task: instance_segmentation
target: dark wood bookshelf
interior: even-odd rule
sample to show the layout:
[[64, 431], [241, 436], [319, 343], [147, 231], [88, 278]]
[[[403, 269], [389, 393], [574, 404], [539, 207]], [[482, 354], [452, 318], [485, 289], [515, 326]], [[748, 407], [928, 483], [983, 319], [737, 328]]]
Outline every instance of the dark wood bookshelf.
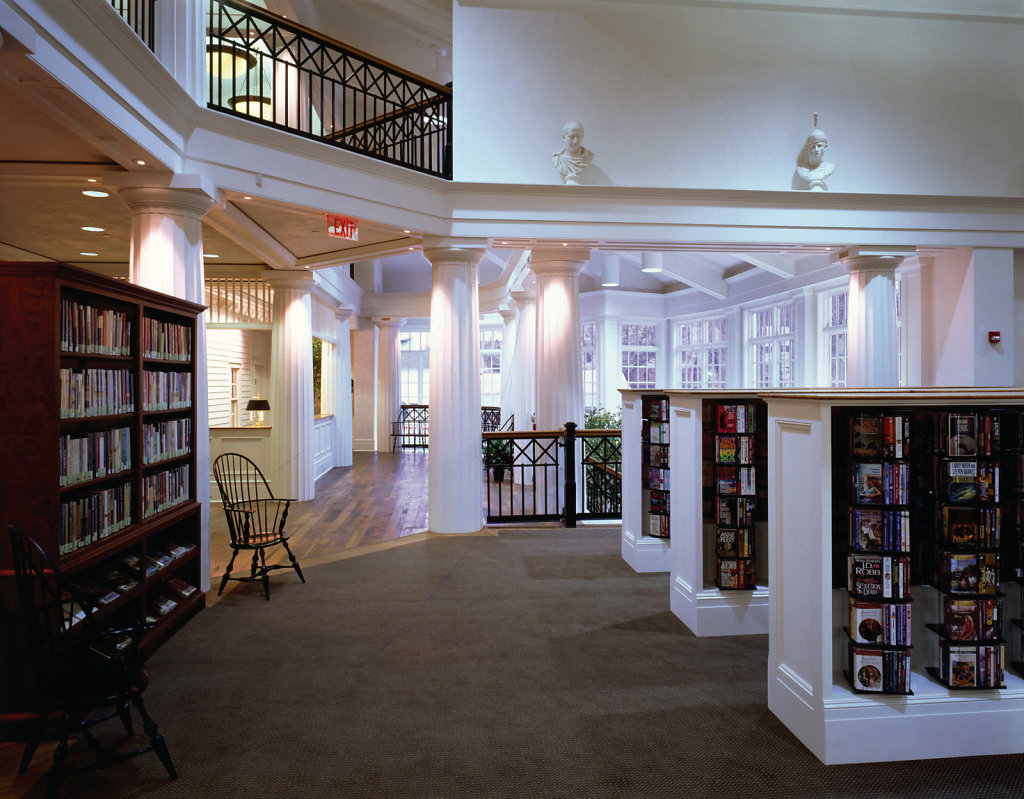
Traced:
[[[3, 301], [0, 328], [0, 444], [5, 456], [0, 464], [0, 517], [3, 527], [0, 558], [0, 720], [21, 718], [33, 708], [31, 685], [18, 629], [13, 583], [12, 558], [6, 530], [12, 522], [33, 536], [71, 579], [85, 585], [106, 586], [106, 577], [115, 570], [138, 582], [111, 601], [96, 606], [95, 615], [112, 623], [142, 623], [152, 599], [168, 577], [175, 576], [198, 589], [165, 615], [155, 617], [155, 627], [141, 640], [140, 649], [148, 655], [206, 603], [200, 584], [201, 507], [197, 500], [196, 454], [196, 322], [203, 306], [70, 266], [50, 263], [0, 263], [0, 290]], [[61, 485], [62, 436], [77, 438], [124, 428], [129, 430], [130, 467]], [[62, 376], [61, 369], [81, 373], [90, 369], [130, 373], [117, 389], [130, 388], [132, 406], [129, 411], [62, 418], [62, 386], [80, 378]], [[90, 501], [99, 491], [119, 490], [126, 485], [129, 522], [103, 535], [87, 536], [74, 548], [60, 546], [64, 503], [76, 500]], [[156, 371], [190, 374], [188, 407], [166, 410], [143, 410], [143, 372]], [[143, 431], [146, 424], [188, 418], [187, 452], [143, 464]], [[142, 485], [147, 477], [184, 466], [188, 471], [179, 503], [143, 518]], [[164, 358], [143, 354], [143, 323], [150, 318], [169, 326], [187, 344], [190, 355]], [[120, 352], [67, 351], [62, 324], [79, 334], [105, 331]], [[150, 553], [173, 545], [184, 548], [164, 566], [151, 574], [135, 573], [120, 560], [129, 553], [144, 562]], [[70, 302], [90, 310], [92, 326], [70, 319]], [[96, 315], [106, 312], [103, 322], [95, 323]]]

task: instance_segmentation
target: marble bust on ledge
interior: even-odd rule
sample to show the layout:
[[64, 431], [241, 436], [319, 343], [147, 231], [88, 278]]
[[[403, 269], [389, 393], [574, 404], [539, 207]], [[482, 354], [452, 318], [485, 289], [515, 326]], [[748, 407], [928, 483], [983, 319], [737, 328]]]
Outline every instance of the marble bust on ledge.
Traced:
[[569, 122], [564, 125], [562, 130], [563, 148], [552, 156], [554, 164], [560, 175], [564, 184], [569, 185], [579, 185], [579, 176], [591, 162], [594, 156], [592, 152], [582, 146], [584, 131], [582, 125], [577, 122]]
[[795, 188], [812, 191], [828, 191], [825, 179], [832, 174], [835, 168], [835, 164], [823, 159], [828, 146], [828, 136], [816, 127], [807, 138], [797, 162]]

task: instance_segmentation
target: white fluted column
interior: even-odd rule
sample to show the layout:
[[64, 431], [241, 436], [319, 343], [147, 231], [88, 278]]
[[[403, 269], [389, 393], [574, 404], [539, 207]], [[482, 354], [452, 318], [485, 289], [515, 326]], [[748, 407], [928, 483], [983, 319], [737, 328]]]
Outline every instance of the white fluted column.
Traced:
[[391, 435], [393, 422], [397, 421], [400, 407], [400, 331], [405, 319], [396, 317], [384, 317], [372, 319], [378, 330], [376, 380], [376, 447], [378, 452], [391, 452], [392, 446]]
[[430, 333], [428, 526], [431, 531], [441, 533], [461, 533], [478, 531], [482, 526], [481, 415], [478, 281], [477, 266], [484, 250], [445, 246], [424, 248], [424, 254], [432, 266], [431, 326]]
[[[167, 183], [177, 179], [190, 188], [171, 188], [167, 186], [125, 186], [117, 189], [118, 196], [131, 211], [130, 282], [200, 304], [204, 302], [204, 266], [202, 244], [202, 218], [215, 202], [214, 191], [196, 176], [162, 176]], [[201, 587], [204, 591], [210, 588], [210, 476], [208, 366], [205, 319], [201, 313], [197, 319], [194, 351], [196, 391], [195, 426], [196, 450], [196, 498], [201, 506]]]
[[351, 341], [350, 322], [354, 309], [340, 306], [335, 311], [336, 327], [334, 399], [334, 440], [333, 444], [334, 466], [351, 466], [353, 462], [353, 411]]
[[268, 271], [263, 274], [274, 289], [274, 321], [271, 350], [271, 410], [272, 430], [270, 438], [271, 463], [267, 474], [276, 495], [301, 500], [314, 499], [313, 438], [313, 384], [311, 291], [314, 284], [312, 274]]
[[850, 273], [847, 313], [847, 387], [885, 387], [898, 385], [898, 370], [895, 313], [895, 270], [902, 260], [900, 256], [864, 256], [847, 257], [841, 261]]
[[516, 305], [518, 317], [516, 328], [515, 363], [515, 380], [512, 412], [515, 416], [515, 430], [529, 430], [533, 428], [534, 415], [536, 411], [536, 297], [532, 292], [518, 291], [511, 294]]
[[530, 267], [537, 277], [537, 340], [536, 344], [537, 406], [537, 428], [544, 430], [561, 429], [568, 420], [583, 426], [583, 399], [579, 324], [578, 275], [589, 258], [589, 250], [563, 248], [559, 250], [533, 250]]
[[498, 312], [503, 321], [501, 363], [501, 385], [500, 396], [501, 418], [502, 424], [514, 411], [514, 399], [513, 394], [516, 375], [516, 361], [515, 356], [517, 332], [517, 314], [514, 307], [501, 307]]

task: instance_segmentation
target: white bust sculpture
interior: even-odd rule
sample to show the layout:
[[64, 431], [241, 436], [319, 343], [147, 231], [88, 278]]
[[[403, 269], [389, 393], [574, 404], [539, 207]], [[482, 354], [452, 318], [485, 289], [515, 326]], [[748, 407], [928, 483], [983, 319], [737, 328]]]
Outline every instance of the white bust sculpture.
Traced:
[[805, 143], [797, 162], [797, 176], [807, 184], [806, 190], [815, 191], [827, 191], [827, 187], [824, 181], [833, 173], [835, 167], [834, 163], [823, 160], [825, 152], [828, 146], [828, 137], [824, 132], [817, 128], [817, 113], [814, 117], [815, 126]]
[[579, 175], [590, 163], [593, 158], [593, 153], [582, 146], [584, 131], [582, 125], [577, 122], [567, 122], [562, 129], [563, 148], [552, 156], [556, 168], [565, 184], [570, 185], [579, 185]]

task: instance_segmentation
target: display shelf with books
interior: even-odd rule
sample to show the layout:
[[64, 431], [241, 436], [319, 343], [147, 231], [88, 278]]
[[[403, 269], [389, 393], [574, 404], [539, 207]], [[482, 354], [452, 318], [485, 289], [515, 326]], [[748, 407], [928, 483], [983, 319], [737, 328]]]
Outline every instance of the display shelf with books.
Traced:
[[637, 573], [668, 572], [672, 532], [672, 519], [675, 512], [673, 462], [672, 411], [665, 391], [622, 390], [622, 557]]
[[849, 609], [849, 626], [843, 627], [848, 637], [848, 662], [845, 675], [854, 691], [910, 695], [911, 674], [912, 608], [910, 602], [912, 521], [910, 494], [913, 448], [916, 444], [909, 412], [889, 409], [865, 410], [833, 413], [833, 457], [836, 485], [833, 525], [837, 549], [846, 550], [846, 587]]
[[[5, 410], [0, 441], [6, 456], [0, 464], [0, 482], [4, 486], [3, 525], [14, 523], [36, 539], [67, 575], [93, 597], [97, 614], [119, 625], [143, 622], [155, 597], [172, 576], [198, 588], [202, 577], [198, 556], [201, 539], [201, 507], [196, 499], [195, 339], [197, 318], [202, 306], [62, 264], [22, 264], [0, 263], [0, 288], [7, 301], [0, 323], [0, 403]], [[141, 643], [143, 654], [151, 651], [205, 603], [205, 594], [197, 590], [156, 621]], [[23, 709], [9, 706], [33, 701], [22, 685], [22, 667], [11, 657], [0, 674], [1, 712]], [[8, 621], [15, 613], [9, 548], [0, 547], [0, 615]], [[181, 555], [163, 564], [158, 576], [132, 567], [136, 561], [144, 566], [171, 542], [184, 547]], [[14, 624], [3, 623], [0, 644], [7, 653], [21, 651]]]
[[[768, 707], [824, 764], [871, 762], [1019, 752], [1019, 730], [1024, 723], [1024, 679], [1003, 668], [1003, 689], [962, 690], [971, 681], [994, 679], [1000, 673], [1000, 643], [1009, 601], [994, 592], [995, 575], [982, 576], [983, 566], [995, 567], [995, 560], [962, 564], [949, 555], [999, 554], [1001, 571], [1010, 567], [1008, 553], [1017, 551], [1017, 533], [1004, 506], [999, 518], [1000, 547], [994, 547], [994, 503], [951, 501], [949, 477], [961, 476], [947, 464], [972, 457], [961, 452], [950, 455], [948, 433], [949, 414], [998, 415], [1002, 428], [1024, 408], [1024, 391], [975, 388], [942, 388], [763, 391], [768, 404], [771, 483], [769, 515], [771, 600], [768, 670]], [[901, 454], [884, 426], [886, 417], [909, 419]], [[1001, 491], [1015, 479], [1006, 450], [979, 458], [999, 461]], [[880, 437], [871, 423], [857, 430], [854, 419], [882, 419]], [[951, 513], [943, 508], [972, 508], [970, 516]], [[960, 583], [976, 589], [958, 594]], [[975, 481], [974, 492], [990, 490]]]

